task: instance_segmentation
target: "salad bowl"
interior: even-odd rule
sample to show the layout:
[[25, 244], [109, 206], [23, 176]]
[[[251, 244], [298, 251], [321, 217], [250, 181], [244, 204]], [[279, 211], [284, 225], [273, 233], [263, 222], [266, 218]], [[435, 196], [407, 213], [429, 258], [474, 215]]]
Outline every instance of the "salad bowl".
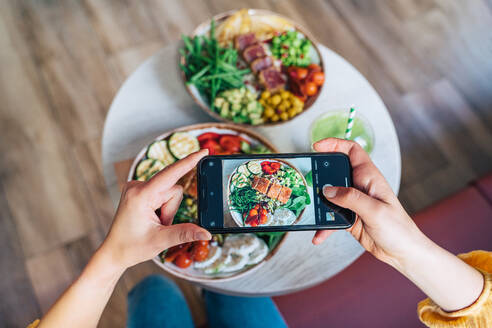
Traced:
[[[255, 9], [243, 9], [221, 13], [202, 23], [188, 37], [184, 37], [184, 44], [179, 61], [182, 76], [187, 91], [198, 106], [210, 116], [220, 121], [241, 125], [261, 125], [265, 126], [282, 124], [301, 115], [314, 105], [323, 87], [325, 70], [322, 57], [316, 41], [312, 35], [301, 25], [279, 14], [267, 10]], [[232, 61], [223, 65], [232, 64], [242, 71], [246, 71], [249, 64], [251, 68], [250, 72], [242, 76], [244, 84], [241, 88], [245, 94], [241, 95], [236, 94], [224, 96], [214, 90], [210, 91], [207, 87], [199, 87], [196, 77], [207, 78], [199, 76], [203, 71], [197, 75], [193, 75], [188, 68], [190, 55], [190, 51], [198, 38], [204, 38], [213, 33], [217, 34], [216, 42], [224, 48], [234, 49], [233, 44], [242, 30], [257, 34], [258, 42], [266, 50], [265, 57], [273, 58], [273, 66], [280, 74], [276, 77], [285, 81], [281, 88], [275, 87], [270, 88], [270, 84], [261, 82], [269, 79], [262, 79], [250, 63], [245, 60], [245, 56], [240, 54], [230, 55], [238, 58], [237, 62]], [[310, 61], [301, 63], [299, 58], [284, 64], [283, 59], [290, 57], [289, 50], [301, 41], [306, 40], [310, 46], [306, 46], [306, 53], [298, 56], [305, 56]], [[232, 99], [240, 98], [249, 106], [242, 106], [238, 109], [242, 114], [232, 115], [233, 109], [225, 110], [222, 99], [232, 107], [236, 105]], [[293, 34], [288, 45], [273, 39]], [[272, 97], [283, 91], [280, 103]], [[280, 50], [273, 49], [272, 43], [280, 43]], [[226, 72], [219, 75], [243, 74], [239, 72]], [[252, 113], [244, 114], [245, 108]], [[226, 95], [229, 90], [221, 92]], [[248, 119], [244, 115], [253, 117]], [[250, 25], [244, 26], [248, 21]]]
[[[239, 278], [259, 268], [275, 254], [285, 239], [286, 234], [249, 234], [228, 235], [213, 235], [212, 242], [197, 242], [180, 245], [166, 250], [152, 260], [164, 270], [176, 276], [187, 280], [199, 282], [225, 281]], [[269, 152], [277, 152], [276, 148], [267, 140], [260, 135], [242, 127], [223, 123], [202, 123], [178, 128], [161, 134], [139, 152], [133, 162], [127, 177], [127, 181], [137, 180], [145, 181], [172, 163], [201, 148], [208, 148], [213, 151], [219, 151], [225, 154], [234, 152], [232, 139], [236, 137], [242, 141], [240, 153]], [[182, 185], [184, 190], [184, 197], [172, 224], [188, 222], [196, 223], [197, 206], [196, 175], [196, 169], [183, 177], [178, 183]], [[226, 255], [233, 258], [236, 262], [230, 261], [226, 264], [218, 262]], [[233, 249], [241, 249], [242, 254], [235, 254]], [[225, 253], [225, 248], [230, 252], [234, 252], [230, 256]], [[257, 254], [262, 246], [261, 255]], [[211, 138], [218, 138], [218, 143]], [[204, 253], [204, 247], [209, 249]], [[249, 259], [247, 261], [241, 256]], [[242, 252], [247, 249], [247, 253]]]

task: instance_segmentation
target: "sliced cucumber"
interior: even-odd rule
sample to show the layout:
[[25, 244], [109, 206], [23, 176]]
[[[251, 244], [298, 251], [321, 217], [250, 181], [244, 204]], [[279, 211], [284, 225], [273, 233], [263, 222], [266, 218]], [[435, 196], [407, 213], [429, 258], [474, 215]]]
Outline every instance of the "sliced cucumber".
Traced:
[[175, 162], [176, 161], [175, 157], [171, 154], [168, 148], [166, 140], [162, 140], [152, 143], [148, 148], [147, 153], [147, 157], [151, 159], [161, 160], [160, 161], [167, 166]]
[[255, 175], [261, 174], [262, 170], [261, 168], [261, 164], [257, 161], [251, 161], [247, 163], [247, 167], [250, 172]]
[[199, 142], [198, 142], [197, 138], [188, 133], [184, 132], [176, 132], [169, 138], [168, 145], [170, 151], [176, 158], [181, 159], [194, 152], [198, 151], [200, 148]]
[[142, 161], [137, 165], [135, 175], [138, 180], [143, 181], [139, 179], [139, 178], [144, 176], [147, 171], [151, 168], [154, 163], [155, 160], [153, 159], [146, 159]]
[[247, 168], [245, 164], [243, 164], [238, 167], [237, 172], [242, 174], [246, 177], [248, 177], [252, 174], [251, 173]]

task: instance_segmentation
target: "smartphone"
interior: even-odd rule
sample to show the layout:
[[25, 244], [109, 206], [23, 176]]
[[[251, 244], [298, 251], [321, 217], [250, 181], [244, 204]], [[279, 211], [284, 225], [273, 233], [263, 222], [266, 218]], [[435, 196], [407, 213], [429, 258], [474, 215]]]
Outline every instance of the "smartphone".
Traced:
[[320, 230], [324, 229], [343, 229], [351, 227], [355, 221], [355, 213], [327, 201], [322, 194], [322, 187], [326, 185], [352, 187], [352, 170], [348, 156], [342, 153], [298, 153], [293, 154], [230, 155], [226, 156], [208, 156], [203, 158], [198, 165], [198, 208], [199, 224], [212, 233], [236, 233], [270, 231]]

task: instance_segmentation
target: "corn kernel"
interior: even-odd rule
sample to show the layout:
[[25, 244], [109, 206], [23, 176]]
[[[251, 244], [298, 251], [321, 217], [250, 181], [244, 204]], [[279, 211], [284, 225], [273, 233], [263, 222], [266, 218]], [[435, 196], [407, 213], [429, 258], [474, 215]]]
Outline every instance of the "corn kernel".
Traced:
[[261, 99], [267, 100], [266, 99], [270, 98], [271, 94], [269, 91], [264, 91], [261, 95]]
[[294, 117], [297, 113], [295, 109], [294, 108], [290, 108], [287, 113], [288, 113], [288, 115], [290, 118]]
[[278, 114], [275, 114], [269, 119], [273, 122], [277, 122], [280, 118]]
[[285, 121], [288, 120], [289, 116], [288, 116], [287, 112], [283, 112], [283, 113], [279, 115], [281, 120]]

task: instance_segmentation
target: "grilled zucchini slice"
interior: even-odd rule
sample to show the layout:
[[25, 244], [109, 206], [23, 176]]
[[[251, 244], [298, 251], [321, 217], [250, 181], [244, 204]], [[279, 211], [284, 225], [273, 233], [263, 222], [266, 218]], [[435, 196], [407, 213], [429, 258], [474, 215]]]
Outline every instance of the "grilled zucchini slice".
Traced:
[[200, 148], [199, 142], [198, 142], [197, 138], [186, 132], [176, 132], [169, 138], [168, 145], [170, 151], [177, 159], [181, 159], [194, 152], [198, 151]]
[[160, 161], [166, 166], [171, 164], [175, 162], [176, 158], [172, 155], [168, 148], [168, 145], [166, 140], [161, 140], [153, 143], [148, 147], [147, 153], [147, 157], [151, 159], [155, 159]]

